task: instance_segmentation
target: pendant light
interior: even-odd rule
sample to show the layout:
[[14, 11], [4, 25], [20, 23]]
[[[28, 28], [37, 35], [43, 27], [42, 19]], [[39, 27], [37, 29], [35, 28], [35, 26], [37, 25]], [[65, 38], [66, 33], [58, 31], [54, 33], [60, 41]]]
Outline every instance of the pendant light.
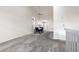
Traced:
[[41, 14], [41, 10], [39, 5], [38, 9], [39, 9], [38, 15], [39, 19], [37, 20], [41, 20], [41, 15], [44, 15], [42, 14]]

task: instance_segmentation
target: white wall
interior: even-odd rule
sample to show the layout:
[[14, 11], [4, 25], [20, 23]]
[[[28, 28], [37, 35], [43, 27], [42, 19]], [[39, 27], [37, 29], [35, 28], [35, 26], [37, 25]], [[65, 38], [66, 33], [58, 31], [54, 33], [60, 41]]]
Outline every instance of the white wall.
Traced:
[[48, 27], [48, 31], [53, 31], [53, 25], [54, 19], [53, 21], [53, 17], [52, 15], [52, 19], [48, 20], [49, 24]]
[[[76, 6], [72, 7], [74, 6], [70, 7], [71, 6], [66, 7], [62, 6], [64, 7], [61, 7], [57, 6], [59, 7], [55, 6], [54, 9], [54, 39], [58, 39], [65, 40], [65, 32], [64, 28], [74, 29], [75, 30], [79, 30], [79, 7], [74, 7]], [[64, 24], [64, 25], [63, 26], [63, 24]]]
[[34, 14], [31, 8], [29, 7], [0, 7], [0, 43], [8, 40], [22, 36], [28, 34], [32, 33], [32, 16], [35, 16], [32, 14]]

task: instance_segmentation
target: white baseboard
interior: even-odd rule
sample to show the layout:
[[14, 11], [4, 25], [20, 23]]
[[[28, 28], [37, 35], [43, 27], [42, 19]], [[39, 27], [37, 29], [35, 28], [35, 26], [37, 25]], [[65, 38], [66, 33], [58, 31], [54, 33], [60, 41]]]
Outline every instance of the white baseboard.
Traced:
[[66, 40], [65, 35], [60, 34], [56, 32], [55, 31], [53, 38], [56, 39], [62, 40]]

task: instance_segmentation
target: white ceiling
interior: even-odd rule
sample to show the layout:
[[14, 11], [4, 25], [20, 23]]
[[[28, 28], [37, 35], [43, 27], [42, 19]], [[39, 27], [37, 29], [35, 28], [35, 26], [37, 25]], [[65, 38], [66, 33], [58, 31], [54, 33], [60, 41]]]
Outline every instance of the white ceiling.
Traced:
[[[39, 16], [43, 19], [52, 19], [53, 17], [53, 6], [40, 6], [40, 13], [43, 15]], [[37, 17], [39, 17], [38, 12], [39, 14], [39, 6], [32, 6], [32, 8], [36, 14]]]

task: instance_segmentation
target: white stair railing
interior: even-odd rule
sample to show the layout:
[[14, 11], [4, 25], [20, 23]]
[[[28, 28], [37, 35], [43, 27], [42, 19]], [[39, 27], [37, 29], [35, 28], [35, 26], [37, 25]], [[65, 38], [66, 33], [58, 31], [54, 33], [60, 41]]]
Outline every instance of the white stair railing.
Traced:
[[69, 29], [65, 29], [66, 31], [66, 51], [69, 52], [79, 52], [79, 31]]

